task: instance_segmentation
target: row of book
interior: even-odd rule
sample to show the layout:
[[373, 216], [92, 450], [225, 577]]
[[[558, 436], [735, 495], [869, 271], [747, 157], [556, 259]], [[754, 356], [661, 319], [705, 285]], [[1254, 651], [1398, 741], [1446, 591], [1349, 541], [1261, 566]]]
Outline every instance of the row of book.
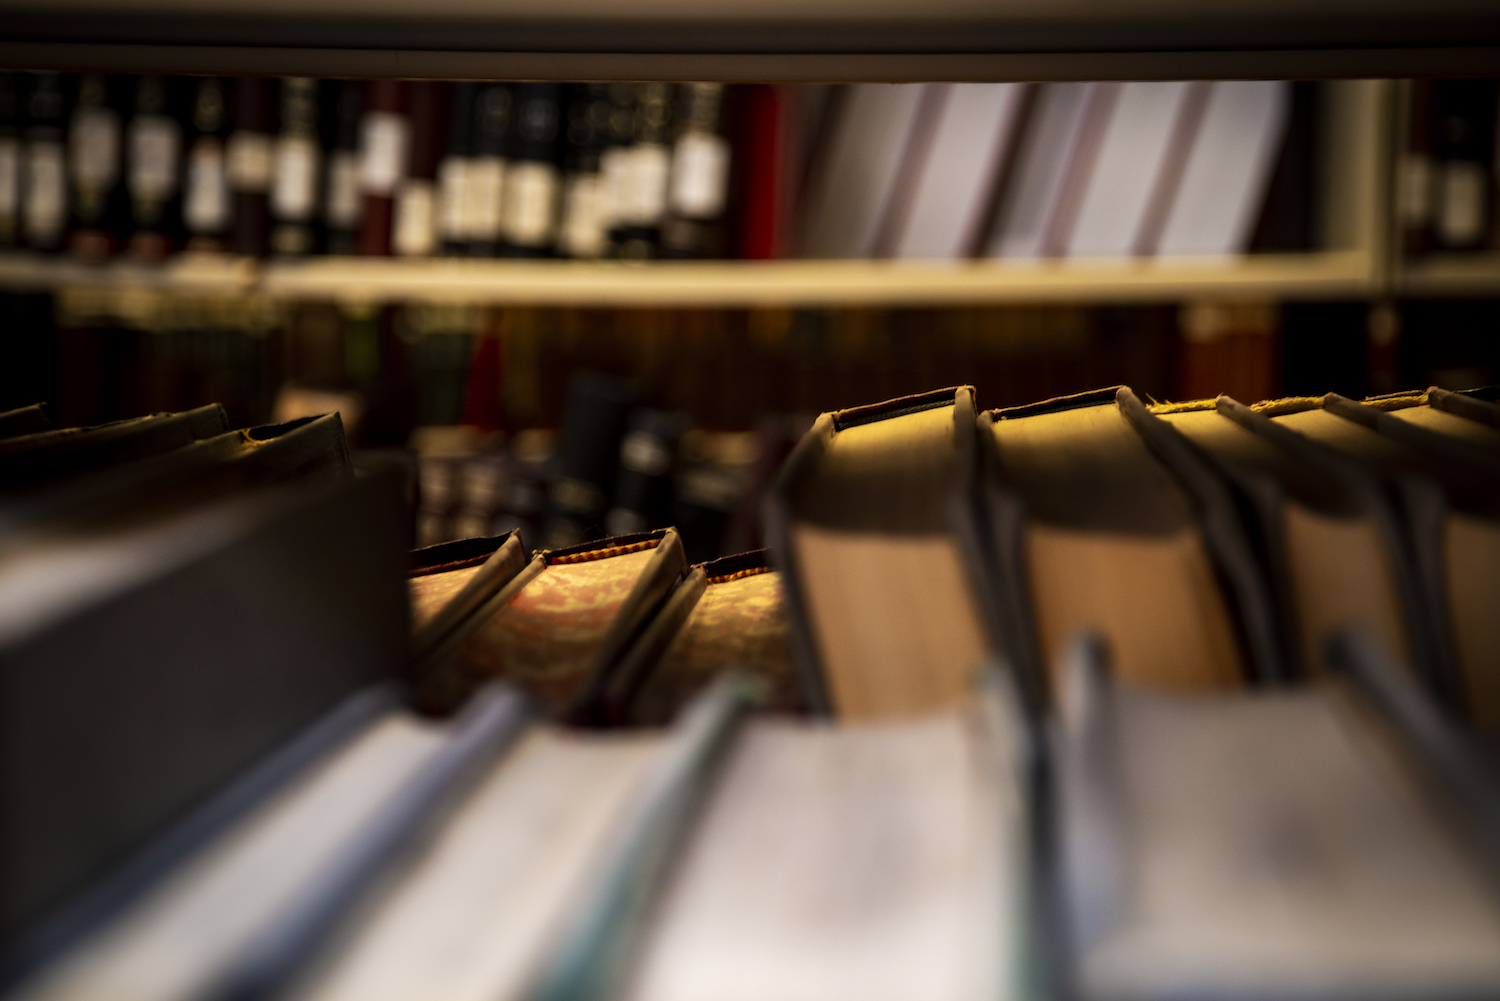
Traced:
[[[231, 432], [218, 408], [54, 432], [36, 407], [0, 416], [0, 665], [8, 690], [3, 779], [10, 879], [0, 884], [7, 982], [16, 997], [577, 998], [1486, 997], [1500, 990], [1500, 771], [1492, 755], [1500, 676], [1500, 390], [1171, 404], [1147, 404], [1123, 386], [984, 413], [966, 386], [821, 415], [782, 467], [764, 509], [769, 548], [690, 567], [673, 528], [527, 553], [515, 533], [402, 552], [398, 488], [378, 470], [353, 474], [337, 416]], [[380, 681], [399, 675], [409, 685], [405, 702]]]
[[293, 256], [310, 254], [615, 257], [1015, 258], [1240, 253], [1268, 226], [1278, 249], [1308, 249], [1312, 188], [1288, 180], [1268, 199], [1274, 173], [1310, 178], [1315, 109], [1285, 82], [876, 85], [726, 88], [717, 84], [519, 84], [35, 74], [0, 74], [0, 245], [69, 251], [88, 260], [125, 255], [151, 261], [181, 250]]
[[1405, 144], [1398, 161], [1395, 196], [1403, 252], [1412, 255], [1445, 251], [1494, 250], [1500, 237], [1495, 194], [1500, 177], [1500, 132], [1497, 128], [1497, 81], [1465, 78], [1459, 80], [1420, 80], [1412, 83], [1405, 121]]

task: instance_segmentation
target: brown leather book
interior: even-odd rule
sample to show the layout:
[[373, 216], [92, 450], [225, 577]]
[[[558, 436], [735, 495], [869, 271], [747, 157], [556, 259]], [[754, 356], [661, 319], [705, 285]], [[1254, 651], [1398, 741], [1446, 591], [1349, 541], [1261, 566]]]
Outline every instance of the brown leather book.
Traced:
[[452, 630], [429, 656], [431, 668], [417, 683], [424, 702], [441, 706], [461, 698], [479, 681], [497, 676], [520, 687], [548, 712], [587, 724], [602, 718], [600, 706], [613, 669], [682, 578], [686, 568], [681, 542], [675, 529], [668, 529], [615, 537], [561, 549], [537, 551], [528, 565], [468, 618], [468, 625]]
[[413, 623], [413, 657], [419, 663], [452, 630], [459, 627], [525, 567], [527, 561], [519, 532], [513, 531], [497, 537], [473, 538], [437, 544], [413, 551], [408, 581]]
[[1496, 595], [1500, 593], [1500, 459], [1463, 440], [1402, 420], [1394, 414], [1332, 394], [1320, 397], [1274, 401], [1261, 405], [1273, 420], [1350, 458], [1381, 482], [1399, 512], [1430, 629], [1438, 673], [1430, 680], [1448, 708], [1484, 727], [1500, 724], [1500, 619], [1496, 614]]
[[1365, 405], [1378, 409], [1401, 421], [1461, 440], [1496, 457], [1500, 457], [1500, 405], [1478, 397], [1430, 386], [1425, 392], [1413, 391], [1369, 398], [1363, 401]]
[[1396, 517], [1376, 480], [1356, 464], [1225, 395], [1215, 399], [1150, 408], [1200, 449], [1224, 476], [1255, 523], [1254, 543], [1275, 595], [1284, 655], [1294, 674], [1310, 676], [1323, 672], [1329, 639], [1340, 627], [1357, 626], [1368, 631], [1404, 662], [1429, 679], [1437, 674], [1421, 603]]
[[808, 708], [850, 719], [892, 717], [950, 708], [966, 697], [974, 670], [1004, 647], [984, 578], [966, 555], [974, 550], [974, 520], [968, 497], [975, 457], [973, 388], [957, 387], [821, 415], [791, 455], [766, 501], [766, 536], [786, 593], [792, 650], [802, 676]]
[[1014, 542], [1029, 585], [1029, 603], [1044, 663], [1053, 666], [1071, 637], [1093, 631], [1106, 639], [1122, 682], [1188, 691], [1232, 687], [1251, 680], [1270, 681], [1284, 676], [1271, 600], [1227, 487], [1173, 427], [1151, 415], [1128, 388], [1114, 387], [1022, 407], [986, 412], [980, 419], [980, 439], [994, 447], [995, 476], [1018, 496], [1026, 514]]
[[766, 688], [765, 706], [775, 711], [796, 712], [803, 708], [802, 690], [794, 671], [787, 637], [787, 620], [780, 574], [769, 565], [767, 549], [727, 557], [694, 566], [622, 660], [606, 695], [609, 718], [641, 725], [664, 725], [676, 718], [680, 709], [724, 670], [734, 668], [761, 679]]
[[41, 402], [0, 413], [0, 439], [4, 439], [33, 434], [50, 430], [52, 426], [44, 411]]
[[229, 423], [222, 406], [212, 404], [177, 414], [158, 414], [90, 427], [48, 430], [0, 440], [0, 489], [24, 488], [95, 472], [167, 451], [229, 431]]

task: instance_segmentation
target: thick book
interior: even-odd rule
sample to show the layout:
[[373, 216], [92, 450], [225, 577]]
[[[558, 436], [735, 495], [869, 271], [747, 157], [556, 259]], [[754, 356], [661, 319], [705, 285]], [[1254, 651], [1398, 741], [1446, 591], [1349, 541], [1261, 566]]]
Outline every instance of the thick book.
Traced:
[[469, 616], [464, 626], [451, 630], [430, 657], [431, 669], [416, 681], [427, 702], [440, 703], [462, 696], [477, 680], [497, 677], [521, 688], [548, 712], [585, 722], [597, 719], [599, 703], [621, 657], [680, 581], [686, 569], [681, 542], [674, 528], [537, 552], [528, 565]]
[[55, 251], [62, 247], [69, 216], [69, 189], [66, 164], [65, 105], [63, 75], [55, 72], [27, 73], [21, 88], [23, 103], [20, 169], [25, 181], [20, 193], [20, 230], [23, 244], [32, 250]]
[[6, 804], [0, 934], [7, 953], [26, 952], [28, 933], [43, 934], [49, 916], [225, 782], [359, 686], [397, 675], [407, 654], [408, 614], [404, 584], [404, 505], [390, 477], [324, 480], [235, 493], [202, 504], [190, 488], [119, 505], [105, 522], [92, 517], [51, 524], [8, 538], [9, 559], [0, 568], [0, 671], [9, 694], [0, 780]]
[[1500, 654], [1500, 634], [1493, 611], [1493, 598], [1500, 580], [1500, 459], [1467, 443], [1400, 419], [1392, 414], [1330, 393], [1324, 397], [1273, 401], [1268, 411], [1275, 421], [1357, 462], [1390, 493], [1399, 512], [1426, 609], [1439, 674], [1430, 679], [1446, 708], [1482, 726], [1500, 722], [1500, 678], [1492, 668]]
[[68, 127], [68, 178], [70, 185], [71, 228], [68, 237], [68, 248], [74, 256], [87, 260], [103, 260], [113, 255], [121, 246], [129, 225], [129, 208], [124, 176], [123, 119], [129, 112], [129, 96], [125, 91], [125, 78], [91, 72], [72, 78], [74, 85]]
[[679, 89], [667, 200], [669, 213], [662, 229], [662, 255], [669, 258], [719, 258], [725, 256], [727, 237], [725, 219], [732, 165], [732, 147], [723, 134], [725, 87], [720, 83], [698, 82], [683, 84]]
[[360, 180], [360, 143], [363, 97], [363, 85], [357, 80], [342, 80], [325, 83], [322, 92], [323, 103], [321, 119], [327, 153], [321, 189], [321, 208], [325, 229], [324, 252], [333, 255], [352, 255], [357, 251], [363, 208]]
[[130, 206], [131, 231], [126, 246], [127, 253], [137, 260], [157, 261], [180, 248], [182, 237], [182, 221], [184, 126], [187, 122], [191, 87], [187, 79], [158, 76], [140, 76], [134, 81], [133, 112], [125, 130], [125, 180]]
[[210, 77], [198, 80], [194, 88], [190, 118], [191, 130], [187, 145], [182, 205], [183, 225], [188, 235], [185, 249], [196, 252], [221, 252], [227, 250], [232, 222], [232, 202], [229, 182], [226, 145], [230, 123], [230, 89], [228, 80]]
[[453, 630], [458, 628], [525, 567], [527, 562], [519, 533], [514, 531], [498, 537], [465, 539], [428, 546], [414, 551], [408, 577], [413, 629], [413, 656], [418, 662]]
[[515, 109], [514, 89], [503, 84], [484, 84], [475, 91], [473, 109], [474, 118], [470, 141], [471, 156], [467, 169], [465, 215], [468, 234], [468, 251], [472, 256], [489, 257], [498, 254], [502, 240], [503, 196], [508, 170], [509, 141]]
[[280, 80], [280, 101], [279, 130], [273, 146], [274, 163], [269, 196], [269, 208], [273, 224], [269, 239], [270, 251], [283, 256], [300, 256], [312, 253], [316, 248], [316, 214], [324, 199], [321, 190], [323, 152], [320, 142], [319, 81], [306, 77], [287, 77]]
[[550, 549], [575, 544], [599, 533], [610, 508], [635, 397], [634, 386], [619, 379], [592, 371], [577, 372], [569, 382], [554, 470], [548, 489], [548, 513], [544, 533], [545, 543]]
[[51, 430], [52, 424], [45, 412], [43, 404], [39, 403], [17, 408], [0, 413], [0, 440], [28, 435]]
[[1429, 628], [1397, 519], [1378, 482], [1346, 458], [1301, 437], [1257, 411], [1225, 396], [1216, 400], [1155, 406], [1152, 410], [1195, 445], [1220, 469], [1254, 523], [1253, 537], [1276, 600], [1284, 655], [1294, 675], [1315, 676], [1324, 673], [1327, 644], [1334, 632], [1352, 625], [1367, 630], [1427, 679], [1440, 673], [1428, 638]]
[[562, 190], [559, 164], [563, 135], [563, 87], [552, 83], [526, 83], [519, 88], [511, 142], [511, 150], [501, 202], [501, 235], [504, 242], [503, 255], [511, 257], [545, 257], [551, 255], [558, 237], [559, 201]]
[[276, 169], [276, 159], [273, 135], [276, 119], [275, 80], [263, 77], [240, 77], [234, 81], [232, 127], [226, 146], [226, 175], [232, 196], [232, 233], [229, 250], [238, 255], [261, 258], [269, 251], [271, 230], [270, 195]]
[[968, 495], [976, 456], [973, 388], [959, 387], [821, 415], [785, 464], [764, 510], [766, 537], [786, 595], [793, 653], [803, 678], [808, 708], [850, 719], [893, 717], [943, 709], [964, 698], [975, 669], [1009, 640], [993, 620], [987, 586], [966, 555], [975, 536]]
[[431, 256], [440, 249], [440, 190], [439, 169], [446, 145], [446, 130], [449, 124], [449, 88], [441, 83], [420, 80], [409, 85], [409, 103], [411, 127], [411, 145], [408, 171], [397, 187], [393, 214], [391, 244], [394, 253], [401, 256]]
[[1429, 387], [1425, 392], [1392, 394], [1391, 396], [1370, 398], [1363, 403], [1377, 407], [1399, 420], [1426, 428], [1434, 432], [1464, 441], [1496, 457], [1500, 457], [1500, 404], [1438, 387]]
[[1075, 632], [1093, 631], [1105, 636], [1121, 679], [1132, 684], [1189, 690], [1232, 687], [1252, 681], [1274, 681], [1285, 676], [1270, 595], [1227, 486], [1172, 426], [1153, 416], [1128, 388], [1118, 387], [987, 413], [980, 417], [980, 439], [992, 449], [993, 475], [1022, 502], [1026, 518], [1011, 523], [1008, 537], [996, 540], [1020, 551], [1029, 587], [1028, 601], [1043, 664], [1051, 666]]
[[22, 76], [13, 72], [0, 73], [0, 248], [14, 248], [20, 244], [21, 172]]
[[1454, 815], [1437, 805], [1411, 747], [1348, 685], [1329, 683], [1277, 691], [1204, 694], [1149, 692], [1111, 683], [1098, 647], [1073, 651], [1056, 749], [1062, 824], [1059, 841], [1075, 959], [1076, 991], [1081, 998], [1167, 997], [1394, 998], [1488, 996], [1500, 989], [1500, 905], [1486, 857]]
[[604, 197], [601, 158], [609, 138], [611, 109], [608, 84], [574, 84], [569, 87], [564, 131], [563, 186], [558, 231], [557, 248], [560, 255], [578, 258], [598, 258], [606, 252], [608, 241], [608, 222], [604, 217]]
[[796, 712], [803, 708], [802, 689], [795, 671], [788, 642], [787, 621], [780, 575], [769, 563], [766, 549], [718, 559], [693, 567], [621, 661], [606, 692], [606, 714], [610, 719], [640, 725], [660, 725], [669, 721], [722, 671], [731, 667], [764, 685], [762, 704], [771, 711]]
[[0, 440], [0, 489], [16, 489], [76, 477], [179, 448], [196, 441], [229, 431], [227, 416], [217, 403], [176, 414], [159, 414], [119, 421], [93, 427], [54, 429]]
[[364, 256], [389, 256], [392, 250], [392, 227], [397, 193], [409, 172], [412, 136], [409, 102], [410, 85], [400, 80], [374, 80], [365, 82], [359, 134], [358, 185], [362, 202], [357, 252]]

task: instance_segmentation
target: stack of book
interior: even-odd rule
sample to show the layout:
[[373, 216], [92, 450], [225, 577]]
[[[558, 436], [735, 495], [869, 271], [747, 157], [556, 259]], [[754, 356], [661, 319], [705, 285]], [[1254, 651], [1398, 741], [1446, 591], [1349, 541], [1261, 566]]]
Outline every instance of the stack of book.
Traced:
[[1500, 706], [1500, 390], [1159, 404], [1119, 387], [982, 413], [969, 386], [822, 414], [781, 467], [763, 505], [767, 549], [691, 566], [674, 527], [526, 552], [516, 532], [401, 552], [399, 495], [382, 475], [353, 473], [336, 416], [231, 432], [217, 407], [84, 429], [50, 430], [36, 407], [0, 416], [0, 666], [6, 727], [0, 766], [4, 986], [16, 998], [872, 998], [1489, 997], [1500, 992], [1500, 776], [1492, 753]]
[[620, 258], [1025, 258], [1235, 254], [1253, 249], [1312, 250], [1317, 140], [1324, 130], [1316, 87], [1275, 81], [1027, 84], [936, 84], [771, 87], [702, 83], [522, 84], [45, 74], [0, 74], [0, 246], [67, 251], [80, 258], [154, 260], [182, 251], [260, 256], [343, 255]]

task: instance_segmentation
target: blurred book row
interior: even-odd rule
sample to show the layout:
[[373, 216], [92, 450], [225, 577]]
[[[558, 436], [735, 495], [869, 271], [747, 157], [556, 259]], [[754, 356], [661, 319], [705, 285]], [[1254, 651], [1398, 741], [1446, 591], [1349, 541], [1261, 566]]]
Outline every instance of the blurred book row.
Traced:
[[1260, 82], [726, 86], [708, 83], [524, 84], [35, 74], [0, 74], [0, 246], [152, 261], [186, 250], [251, 256], [352, 255], [621, 258], [929, 258], [1187, 255], [1318, 248], [1322, 149], [1332, 132], [1320, 85]]
[[1458, 79], [1413, 81], [1405, 122], [1405, 145], [1398, 159], [1396, 182], [1396, 212], [1405, 254], [1418, 255], [1429, 252], [1493, 249], [1500, 244], [1500, 221], [1494, 193], [1500, 180], [1500, 132], [1497, 128], [1497, 85], [1495, 80]]
[[[780, 466], [761, 506], [767, 548], [693, 565], [671, 526], [530, 551], [516, 531], [405, 551], [402, 484], [388, 464], [352, 461], [337, 414], [233, 431], [219, 407], [55, 431], [40, 407], [0, 414], [0, 675], [5, 685], [0, 821], [0, 984], [14, 998], [702, 999], [873, 998], [1488, 997], [1500, 992], [1500, 783], [1492, 736], [1500, 713], [1500, 390], [1446, 391], [1149, 405], [1122, 386], [982, 413], [967, 385], [820, 415]], [[593, 422], [615, 401], [604, 386], [579, 384]]]

